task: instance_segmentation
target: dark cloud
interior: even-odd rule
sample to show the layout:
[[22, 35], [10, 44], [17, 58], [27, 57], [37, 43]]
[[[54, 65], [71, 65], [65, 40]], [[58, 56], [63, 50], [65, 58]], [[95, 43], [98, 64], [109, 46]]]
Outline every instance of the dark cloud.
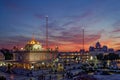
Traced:
[[0, 44], [3, 43], [9, 44], [9, 43], [13, 44], [12, 43], [16, 44], [14, 43], [24, 42], [28, 41], [30, 38], [26, 36], [8, 36], [10, 37], [5, 37], [0, 40], [1, 43]]
[[120, 27], [120, 20], [116, 21], [115, 24], [114, 22], [112, 26], [115, 27]]
[[[49, 36], [51, 40], [54, 40], [54, 43], [52, 44], [57, 44], [58, 43], [62, 45], [68, 44], [72, 44], [70, 43], [75, 44], [82, 44], [83, 37], [82, 33], [83, 35], [82, 31], [82, 27], [84, 26], [74, 26], [70, 28], [65, 29], [67, 28], [63, 27], [62, 27], [56, 22], [52, 22], [54, 23], [50, 23], [49, 26]], [[89, 32], [89, 34], [85, 34], [85, 44], [89, 44], [101, 38], [101, 33], [105, 30], [100, 30], [98, 33], [92, 34]], [[59, 35], [57, 35], [57, 32], [59, 32]], [[92, 35], [89, 35], [90, 34]]]
[[6, 8], [7, 9], [15, 11], [21, 13], [23, 11], [28, 10], [22, 7], [17, 3], [10, 0], [5, 0], [4, 3], [3, 3]]
[[113, 22], [112, 28], [113, 26], [113, 31], [111, 32], [115, 33], [120, 32], [120, 20], [116, 21], [114, 24]]
[[8, 0], [4, 2], [4, 4], [7, 8], [16, 9], [17, 9], [21, 7], [17, 7], [19, 6], [15, 3]]
[[45, 18], [45, 15], [41, 14], [35, 14], [34, 16], [39, 19], [41, 19]]
[[[76, 29], [72, 29], [74, 30], [70, 29], [67, 31], [65, 31], [61, 32], [61, 36], [59, 36], [51, 35], [50, 37], [55, 40], [59, 41], [68, 42], [76, 44], [82, 44], [83, 37], [82, 32], [83, 31], [76, 32], [75, 34], [75, 32], [77, 28]], [[85, 44], [88, 44], [93, 42], [101, 38], [101, 31], [99, 32], [98, 33], [94, 35], [94, 34], [89, 35], [85, 35]]]
[[94, 13], [90, 10], [89, 10], [85, 12], [81, 15], [77, 17], [76, 18], [77, 21], [80, 21], [81, 19], [91, 17], [93, 14]]
[[93, 14], [94, 13], [90, 10], [89, 10], [85, 12], [80, 15], [76, 16], [69, 16], [68, 19], [69, 17], [71, 21], [69, 21], [63, 24], [62, 26], [68, 26], [72, 24], [74, 24], [84, 19], [92, 16]]
[[[31, 6], [21, 5], [21, 1], [17, 1], [17, 2], [10, 0], [4, 0], [3, 3], [6, 9], [12, 10], [17, 12], [20, 13], [21, 13], [31, 10], [29, 11], [33, 10], [34, 11], [36, 9]], [[41, 9], [39, 6], [38, 9]]]
[[[26, 46], [24, 45], [27, 44], [28, 41], [32, 40], [32, 37], [23, 36], [17, 35], [19, 36], [13, 36], [5, 37], [1, 39], [0, 40], [0, 45], [5, 45], [3, 47], [13, 48], [11, 47], [18, 45], [22, 47]], [[46, 45], [45, 39], [41, 38], [34, 38], [42, 44], [42, 46], [44, 46]], [[58, 42], [49, 40], [49, 42], [48, 40], [49, 46], [54, 46], [60, 44]], [[2, 49], [2, 46], [0, 46], [1, 47]], [[8, 46], [7, 47], [7, 45], [8, 45]]]

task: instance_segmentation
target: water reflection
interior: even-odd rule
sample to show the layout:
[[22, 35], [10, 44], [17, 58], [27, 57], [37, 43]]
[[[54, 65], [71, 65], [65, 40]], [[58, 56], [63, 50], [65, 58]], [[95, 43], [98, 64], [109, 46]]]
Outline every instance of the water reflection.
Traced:
[[12, 73], [10, 76], [10, 80], [14, 80], [14, 75]]
[[120, 68], [120, 63], [117, 63], [118, 68]]

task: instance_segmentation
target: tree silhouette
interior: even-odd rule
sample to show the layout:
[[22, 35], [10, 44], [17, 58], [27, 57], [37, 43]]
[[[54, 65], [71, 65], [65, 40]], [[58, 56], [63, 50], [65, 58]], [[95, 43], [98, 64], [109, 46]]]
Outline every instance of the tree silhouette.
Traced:
[[5, 57], [5, 60], [9, 60], [13, 59], [13, 54], [7, 49], [2, 49], [1, 51]]
[[111, 60], [111, 61], [119, 59], [119, 55], [114, 53], [109, 53], [108, 56], [109, 56], [109, 60]]
[[96, 55], [98, 60], [103, 60], [104, 59], [104, 55], [100, 53], [101, 54]]

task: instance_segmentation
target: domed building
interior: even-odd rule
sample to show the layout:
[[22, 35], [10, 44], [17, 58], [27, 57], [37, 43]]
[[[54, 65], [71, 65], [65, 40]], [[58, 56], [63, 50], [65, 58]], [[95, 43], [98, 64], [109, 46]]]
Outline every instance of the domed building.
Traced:
[[[28, 41], [24, 48], [22, 50], [18, 50], [13, 52], [13, 57], [14, 55], [13, 61], [17, 62], [17, 65], [19, 62], [19, 65], [25, 65], [23, 67], [27, 69], [30, 69], [32, 65], [33, 66], [35, 67], [33, 68], [36, 68], [40, 66], [43, 66], [45, 64], [50, 64], [50, 63], [55, 57], [53, 56], [57, 55], [57, 52], [55, 51], [50, 51], [46, 50], [43, 48], [41, 43], [34, 39], [33, 39], [29, 41]], [[15, 62], [14, 64], [16, 64]]]
[[97, 42], [96, 44], [96, 48], [99, 49], [101, 48], [101, 46], [100, 42]]
[[25, 46], [25, 48], [24, 49], [28, 51], [42, 51], [43, 49], [41, 44], [37, 41], [33, 39], [34, 40], [28, 41], [28, 42]]
[[33, 40], [27, 42], [27, 43], [23, 49], [24, 50], [16, 51], [15, 50], [14, 60], [21, 61], [25, 61], [23, 62], [30, 61], [35, 61], [33, 62], [37, 61], [41, 61], [48, 60], [52, 58], [52, 55], [47, 51], [42, 48], [42, 44], [36, 40], [35, 39], [31, 39]]

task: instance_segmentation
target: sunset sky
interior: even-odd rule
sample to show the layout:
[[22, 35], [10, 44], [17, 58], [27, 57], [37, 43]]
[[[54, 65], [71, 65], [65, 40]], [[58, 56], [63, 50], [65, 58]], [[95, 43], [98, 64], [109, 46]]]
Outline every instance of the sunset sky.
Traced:
[[40, 41], [44, 48], [45, 46], [45, 27], [46, 23], [45, 20], [45, 16], [48, 16], [49, 21], [48, 25], [49, 29], [49, 47], [53, 48], [54, 50], [55, 45], [59, 47], [60, 51], [79, 51], [82, 47], [82, 27], [84, 27], [85, 31], [85, 49], [87, 50], [90, 45], [94, 46], [97, 41], [101, 42], [102, 45], [106, 45], [110, 48], [120, 49], [120, 0], [0, 0], [0, 48], [11, 48], [14, 46], [23, 47], [32, 37], [33, 32], [36, 39], [36, 40]]

